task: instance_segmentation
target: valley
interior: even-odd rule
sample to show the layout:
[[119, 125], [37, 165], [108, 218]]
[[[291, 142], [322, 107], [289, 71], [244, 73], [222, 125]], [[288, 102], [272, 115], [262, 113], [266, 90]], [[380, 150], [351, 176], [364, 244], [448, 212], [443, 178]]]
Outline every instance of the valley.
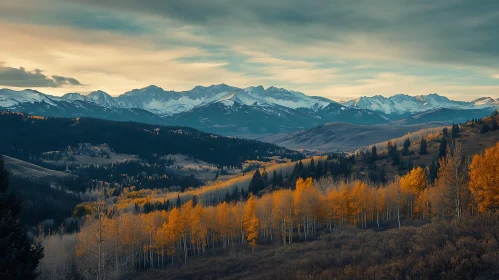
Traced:
[[283, 280], [434, 280], [499, 279], [499, 51], [499, 1], [340, 1], [197, 0], [179, 1], [143, 0], [0, 0], [0, 173], [0, 280], [99, 280], [144, 279], [229, 280], [244, 279]]

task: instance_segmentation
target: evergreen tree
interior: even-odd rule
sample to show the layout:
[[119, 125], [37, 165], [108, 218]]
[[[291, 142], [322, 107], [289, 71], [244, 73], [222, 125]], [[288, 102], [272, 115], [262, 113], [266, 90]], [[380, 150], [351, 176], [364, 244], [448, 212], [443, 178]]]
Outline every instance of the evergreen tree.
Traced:
[[448, 132], [448, 128], [446, 127], [444, 127], [442, 133], [443, 131], [443, 136], [444, 138], [448, 138], [449, 134]]
[[315, 176], [313, 176], [317, 179], [325, 175], [324, 173], [323, 162], [324, 161], [319, 160], [316, 165], [315, 172]]
[[394, 157], [396, 153], [397, 155], [397, 150], [398, 148], [396, 143], [392, 144], [394, 145], [390, 145], [390, 147], [388, 151], [388, 154], [393, 157], [393, 155]]
[[282, 177], [282, 172], [280, 172], [279, 174], [278, 172], [277, 181], [277, 185], [279, 185], [283, 184], [284, 180], [283, 175]]
[[483, 134], [487, 133], [490, 129], [488, 124], [484, 123], [483, 124], [480, 130], [480, 133]]
[[403, 150], [402, 152], [404, 156], [409, 155], [409, 148], [411, 144], [411, 142], [409, 138], [408, 138], [404, 141]]
[[433, 161], [429, 169], [429, 180], [432, 185], [436, 179], [437, 179], [439, 166], [438, 165], [438, 161]]
[[452, 137], [453, 139], [458, 138], [459, 130], [459, 125], [457, 124], [453, 124], [451, 134], [452, 132]]
[[375, 162], [377, 159], [377, 150], [376, 146], [373, 146], [371, 152], [371, 156], [372, 162]]
[[264, 181], [265, 186], [268, 185], [268, 180], [269, 182], [268, 177], [268, 175], [266, 169], [264, 168], [262, 175], [263, 183]]
[[241, 194], [238, 187], [236, 186], [235, 186], [232, 192], [231, 196], [231, 200], [234, 201], [239, 201], [241, 198]]
[[276, 170], [273, 171], [272, 182], [272, 187], [276, 187], [277, 185], [277, 174]]
[[43, 247], [29, 238], [20, 221], [20, 216], [22, 209], [22, 202], [16, 197], [14, 193], [8, 191], [9, 181], [9, 175], [4, 165], [3, 155], [0, 155], [0, 279], [35, 279], [37, 275], [36, 269], [40, 260], [43, 256]]
[[424, 155], [427, 154], [427, 143], [426, 139], [422, 139], [420, 143], [420, 149], [419, 153], [420, 155]]
[[178, 193], [176, 204], [176, 208], [180, 208], [181, 205], [181, 201]]
[[399, 166], [401, 163], [402, 162], [399, 153], [396, 152], [392, 154], [392, 165], [395, 166]]
[[232, 200], [230, 195], [228, 191], [227, 193], [226, 191], [224, 200], [226, 203], [230, 203], [231, 201]]
[[314, 158], [312, 158], [309, 164], [308, 168], [308, 172], [309, 176], [314, 176], [315, 172], [315, 167], [316, 169]]
[[492, 130], [497, 130], [499, 127], [495, 118], [496, 117], [492, 117]]
[[300, 178], [300, 177], [303, 178], [307, 178], [309, 177], [307, 169], [305, 168], [302, 161], [299, 161], [298, 166], [298, 170], [299, 172], [297, 177]]
[[259, 170], [257, 169], [253, 175], [252, 180], [251, 180], [249, 185], [248, 192], [253, 194], [256, 195], [260, 190], [264, 189], [265, 185], [265, 183]]
[[191, 198], [193, 206], [196, 206], [198, 202], [197, 196], [195, 195], [194, 194], [192, 198]]

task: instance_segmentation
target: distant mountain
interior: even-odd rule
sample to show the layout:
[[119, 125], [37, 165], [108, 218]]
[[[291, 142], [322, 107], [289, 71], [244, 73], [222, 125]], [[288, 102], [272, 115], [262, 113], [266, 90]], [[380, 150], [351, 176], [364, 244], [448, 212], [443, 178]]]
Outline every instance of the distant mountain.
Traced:
[[459, 109], [440, 108], [432, 110], [413, 115], [395, 122], [393, 123], [400, 124], [417, 124], [437, 121], [442, 122], [448, 122], [451, 120], [456, 123], [463, 123], [471, 119], [478, 118], [482, 118], [485, 116], [489, 116], [491, 112], [491, 109], [469, 109], [465, 110]]
[[275, 144], [292, 149], [304, 149], [321, 151], [326, 152], [340, 150], [344, 151], [370, 145], [403, 136], [409, 133], [432, 127], [437, 127], [445, 125], [445, 123], [433, 122], [409, 125], [395, 124], [362, 125], [347, 123], [342, 123], [334, 122], [325, 124], [309, 129], [296, 131], [288, 133], [283, 133], [260, 138], [260, 140]]
[[441, 108], [466, 110], [467, 109], [481, 109], [490, 108], [499, 105], [499, 101], [486, 99], [482, 100], [478, 99], [471, 102], [455, 101], [451, 100], [446, 97], [435, 94], [412, 96], [402, 94], [398, 94], [390, 97], [386, 97], [379, 95], [371, 97], [362, 97], [343, 103], [343, 105], [356, 108], [382, 112], [386, 114], [413, 114]]
[[494, 99], [490, 97], [481, 97], [483, 98], [479, 98], [471, 102], [475, 105], [478, 106], [488, 106], [499, 107], [499, 98], [495, 99]]
[[[232, 136], [255, 137], [278, 133], [282, 133], [311, 128], [328, 122], [343, 122], [357, 124], [384, 124], [405, 119], [409, 123], [416, 123], [438, 121], [456, 122], [469, 116], [481, 115], [480, 117], [490, 114], [494, 107], [499, 107], [499, 101], [491, 98], [483, 98], [470, 102], [454, 101], [436, 94], [421, 96], [396, 95], [388, 98], [381, 96], [363, 97], [341, 104], [323, 97], [309, 96], [302, 93], [275, 87], [265, 88], [261, 86], [242, 88], [233, 87], [225, 84], [206, 86], [197, 86], [187, 91], [167, 91], [154, 85], [139, 89], [135, 89], [114, 97], [102, 91], [94, 91], [87, 95], [76, 93], [68, 93], [61, 97], [48, 95], [32, 90], [15, 91], [7, 89], [0, 89], [0, 110], [7, 110], [44, 116], [67, 117], [90, 117], [111, 120], [141, 122], [155, 124], [188, 126], [209, 132]], [[440, 109], [454, 110], [453, 113], [430, 113]], [[428, 113], [423, 119], [417, 115]], [[432, 121], [431, 116], [437, 117]]]
[[0, 110], [8, 110], [45, 116], [66, 117], [91, 117], [112, 120], [133, 121], [156, 124], [187, 126], [224, 135], [253, 137], [307, 128], [331, 121], [350, 121], [356, 123], [386, 123], [390, 119], [377, 112], [349, 108], [323, 97], [308, 96], [302, 93], [274, 87], [265, 89], [261, 86], [242, 89], [223, 84], [204, 87], [198, 86], [189, 91], [180, 92], [166, 91], [153, 85], [142, 89], [135, 89], [115, 98], [102, 91], [95, 91], [87, 95], [76, 93], [68, 93], [61, 97], [50, 96], [33, 90], [15, 91], [4, 89], [0, 90]]

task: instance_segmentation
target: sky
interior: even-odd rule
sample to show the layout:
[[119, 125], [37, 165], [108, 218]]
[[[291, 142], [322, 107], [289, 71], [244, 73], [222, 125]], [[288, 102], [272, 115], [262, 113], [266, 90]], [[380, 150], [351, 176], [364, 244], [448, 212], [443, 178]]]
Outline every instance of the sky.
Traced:
[[415, 95], [437, 93], [458, 100], [471, 100], [485, 96], [499, 98], [499, 1], [493, 0], [470, 1], [454, 0], [443, 1], [381, 0], [372, 1], [316, 0], [312, 1], [294, 0], [140, 0], [0, 0], [0, 86], [15, 89], [32, 88], [48, 94], [59, 95], [69, 92], [88, 93], [95, 90], [102, 90], [116, 96], [130, 90], [154, 84], [168, 90], [188, 90], [197, 85], [226, 84], [239, 87], [263, 85], [264, 87], [275, 86], [337, 100], [346, 100], [363, 96], [404, 94]]

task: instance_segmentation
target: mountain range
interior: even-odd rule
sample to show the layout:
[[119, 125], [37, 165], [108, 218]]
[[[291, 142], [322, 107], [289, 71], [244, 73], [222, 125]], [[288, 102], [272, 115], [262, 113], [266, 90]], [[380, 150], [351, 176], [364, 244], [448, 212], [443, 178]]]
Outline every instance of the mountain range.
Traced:
[[189, 126], [209, 132], [234, 136], [254, 137], [305, 129], [331, 122], [342, 122], [356, 124], [384, 124], [395, 122], [411, 124], [431, 121], [458, 122], [471, 118], [489, 115], [499, 104], [499, 100], [486, 97], [469, 102], [451, 100], [446, 97], [435, 94], [412, 96], [401, 94], [390, 97], [385, 97], [378, 95], [371, 97], [363, 97], [341, 103], [323, 97], [309, 96], [300, 92], [274, 87], [265, 88], [261, 86], [242, 88], [222, 84], [207, 86], [197, 86], [188, 91], [167, 91], [154, 85], [139, 89], [135, 89], [114, 97], [102, 91], [94, 91], [87, 95], [76, 93], [68, 93], [61, 97], [49, 95], [33, 90], [16, 91], [8, 89], [0, 89], [0, 110], [9, 110], [44, 116], [67, 117], [89, 117], [125, 121], [133, 121], [157, 124]]

